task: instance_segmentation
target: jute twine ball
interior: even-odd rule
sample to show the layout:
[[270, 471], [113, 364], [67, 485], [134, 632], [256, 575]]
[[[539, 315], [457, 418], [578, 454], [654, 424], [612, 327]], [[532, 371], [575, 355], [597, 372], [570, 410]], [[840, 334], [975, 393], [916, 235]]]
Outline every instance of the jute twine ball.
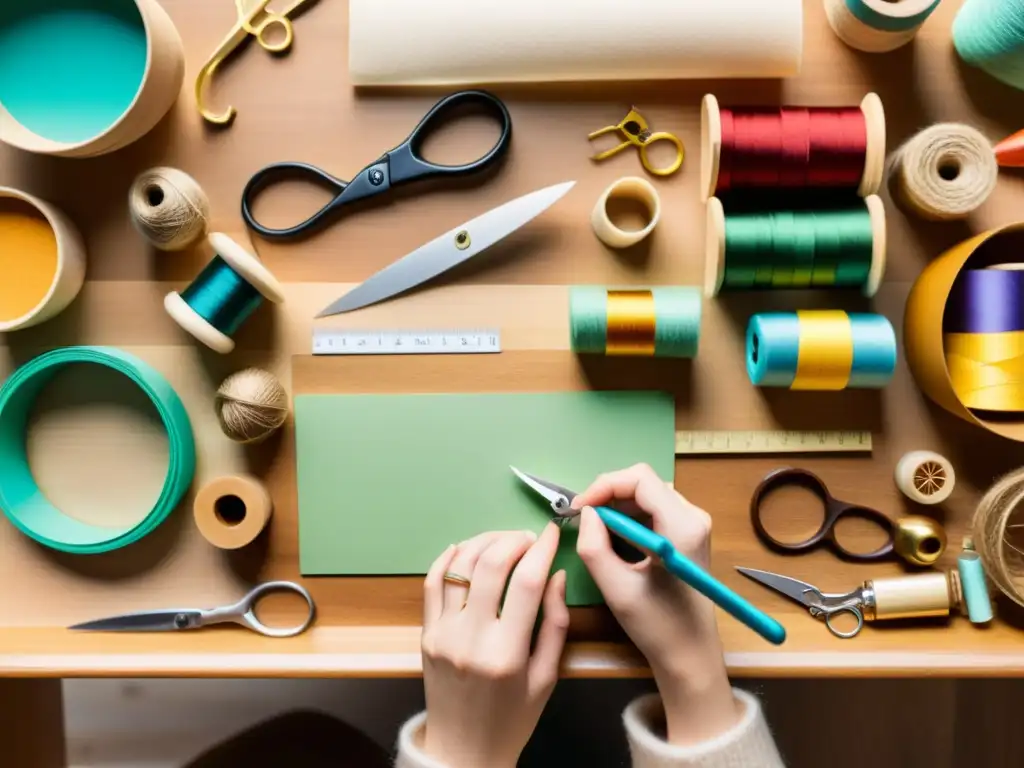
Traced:
[[283, 425], [288, 416], [289, 406], [287, 393], [276, 377], [270, 372], [255, 368], [248, 368], [231, 375], [219, 387], [215, 400], [215, 404], [220, 424], [224, 434], [234, 441], [242, 443], [255, 443], [263, 440]]
[[940, 123], [925, 129], [912, 138], [896, 152], [896, 199], [919, 216], [932, 220], [951, 220], [964, 218], [983, 204], [996, 186], [998, 168], [992, 146], [985, 136], [972, 127], [953, 123]]
[[987, 576], [1005, 595], [1024, 607], [1024, 469], [1018, 469], [998, 480], [987, 492], [979, 504], [972, 523], [973, 543], [981, 559]]
[[145, 171], [136, 178], [129, 192], [129, 209], [132, 222], [141, 235], [153, 246], [163, 251], [175, 251], [187, 248], [206, 234], [210, 215], [210, 203], [205, 193], [192, 176], [173, 168], [160, 167]]

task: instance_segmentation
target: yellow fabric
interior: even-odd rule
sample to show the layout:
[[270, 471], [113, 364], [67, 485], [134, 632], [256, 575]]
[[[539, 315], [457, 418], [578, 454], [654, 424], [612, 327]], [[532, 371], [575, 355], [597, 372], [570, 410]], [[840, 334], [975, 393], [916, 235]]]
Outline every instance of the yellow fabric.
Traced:
[[54, 280], [57, 268], [58, 254], [56, 236], [45, 217], [23, 201], [0, 197], [0, 321], [9, 321], [26, 315], [41, 303], [46, 296]]

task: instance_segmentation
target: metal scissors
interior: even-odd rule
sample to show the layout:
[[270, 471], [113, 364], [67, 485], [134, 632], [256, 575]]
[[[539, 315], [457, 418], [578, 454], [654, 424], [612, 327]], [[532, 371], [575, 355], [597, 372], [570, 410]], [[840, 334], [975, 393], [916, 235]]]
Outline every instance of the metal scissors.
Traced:
[[[306, 3], [317, 0], [297, 0], [280, 13], [266, 9], [271, 0], [235, 0], [238, 21], [201, 69], [195, 83], [195, 95], [199, 111], [203, 118], [211, 123], [222, 125], [230, 123], [238, 111], [231, 105], [222, 113], [213, 113], [204, 104], [205, 86], [222, 62], [252, 35], [264, 50], [274, 54], [286, 52], [292, 45], [294, 38], [293, 24], [289, 17]], [[271, 30], [280, 30], [283, 37], [276, 42], [270, 34]], [[253, 23], [262, 15], [259, 23]]]
[[[620, 145], [592, 156], [593, 160], [600, 161], [612, 156], [632, 145], [638, 148], [642, 165], [650, 173], [660, 176], [666, 176], [676, 172], [683, 164], [685, 153], [682, 141], [673, 134], [665, 132], [652, 133], [645, 120], [633, 106], [630, 111], [620, 123], [602, 128], [587, 135], [589, 140], [613, 132], [619, 132], [626, 140]], [[647, 155], [648, 147], [658, 141], [669, 141], [676, 147], [676, 157], [673, 163], [663, 169], [652, 166]]]
[[[870, 562], [888, 559], [895, 553], [915, 565], [930, 565], [939, 559], [945, 549], [946, 535], [941, 526], [929, 518], [921, 516], [908, 516], [895, 521], [876, 509], [843, 501], [832, 496], [823, 481], [808, 469], [784, 468], [769, 473], [755, 490], [750, 503], [751, 522], [758, 536], [769, 548], [782, 553], [804, 553], [825, 545], [843, 559], [856, 562]], [[787, 485], [805, 488], [820, 498], [824, 511], [821, 527], [805, 541], [792, 543], [780, 541], [769, 533], [762, 520], [762, 506], [767, 495]], [[861, 518], [874, 524], [884, 532], [887, 540], [877, 549], [870, 552], [851, 551], [840, 542], [835, 531], [839, 521], [848, 517]]]
[[[276, 163], [261, 169], [248, 182], [242, 194], [242, 215], [249, 227], [265, 238], [287, 238], [307, 234], [323, 225], [328, 219], [354, 202], [381, 195], [400, 185], [415, 181], [444, 177], [462, 177], [483, 171], [505, 155], [510, 144], [512, 125], [510, 115], [504, 103], [494, 95], [484, 91], [468, 90], [449, 94], [434, 105], [403, 142], [363, 169], [350, 182], [341, 180], [312, 165], [295, 162]], [[480, 158], [466, 164], [451, 166], [432, 163], [422, 158], [419, 151], [424, 138], [447, 122], [459, 107], [472, 107], [498, 119], [501, 125], [501, 134], [494, 146]], [[307, 179], [337, 194], [330, 202], [304, 222], [285, 229], [271, 229], [259, 223], [251, 210], [258, 194], [276, 182], [294, 178]]]
[[[609, 530], [646, 552], [660, 559], [666, 570], [704, 595], [771, 643], [778, 645], [785, 641], [787, 631], [778, 621], [757, 608], [677, 550], [669, 540], [625, 514], [606, 507], [599, 507], [595, 510]], [[525, 484], [547, 500], [558, 524], [562, 526], [581, 512], [571, 508], [571, 503], [577, 494], [566, 488], [520, 471], [514, 467], [509, 468]]]
[[[846, 594], [835, 594], [823, 593], [813, 585], [793, 578], [762, 570], [740, 567], [736, 567], [740, 573], [766, 586], [807, 607], [812, 617], [824, 619], [826, 625], [830, 632], [837, 637], [847, 639], [856, 636], [863, 627], [865, 619], [865, 610], [872, 607], [872, 598], [863, 585]], [[843, 632], [832, 623], [833, 618], [845, 613], [851, 614], [856, 621], [856, 626], [851, 630]]]
[[[68, 628], [73, 630], [139, 632], [191, 630], [215, 624], [234, 623], [271, 638], [285, 638], [295, 636], [305, 631], [313, 621], [315, 610], [314, 601], [306, 589], [296, 583], [285, 581], [273, 581], [258, 585], [237, 602], [229, 605], [210, 609], [189, 608], [134, 612], [81, 623]], [[295, 627], [276, 628], [267, 626], [258, 619], [255, 612], [256, 606], [267, 595], [274, 592], [293, 592], [304, 599], [308, 607], [307, 617]]]

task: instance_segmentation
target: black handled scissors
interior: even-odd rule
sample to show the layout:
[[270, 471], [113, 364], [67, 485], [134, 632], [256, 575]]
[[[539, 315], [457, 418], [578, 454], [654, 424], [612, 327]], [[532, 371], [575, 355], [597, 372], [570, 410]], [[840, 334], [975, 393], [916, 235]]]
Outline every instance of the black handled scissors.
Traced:
[[[498, 160], [506, 153], [510, 143], [512, 126], [510, 115], [504, 103], [494, 95], [484, 91], [468, 90], [448, 95], [435, 104], [403, 142], [363, 169], [350, 181], [343, 181], [312, 165], [298, 162], [285, 162], [269, 165], [252, 176], [242, 193], [242, 215], [247, 225], [260, 235], [269, 239], [283, 239], [311, 233], [349, 204], [386, 193], [393, 187], [413, 181], [442, 177], [462, 177], [482, 171]], [[448, 121], [456, 110], [465, 107], [477, 108], [498, 119], [502, 127], [498, 141], [486, 154], [470, 163], [452, 166], [436, 164], [424, 160], [419, 153], [422, 142], [428, 134]], [[254, 217], [252, 209], [255, 198], [269, 186], [279, 181], [296, 178], [307, 179], [338, 194], [329, 203], [305, 221], [289, 228], [273, 229], [260, 224]]]
[[[750, 506], [751, 521], [758, 536], [773, 550], [784, 553], [801, 553], [810, 551], [820, 546], [828, 546], [842, 559], [858, 562], [880, 561], [891, 557], [896, 549], [898, 535], [907, 541], [897, 554], [915, 564], [925, 564], [938, 559], [945, 547], [945, 535], [937, 524], [925, 518], [910, 516], [896, 522], [876, 509], [839, 500], [832, 496], [823, 481], [816, 475], [804, 469], [784, 468], [769, 473], [754, 491]], [[766, 530], [761, 517], [761, 510], [765, 497], [775, 490], [787, 486], [799, 486], [807, 489], [819, 497], [824, 508], [824, 517], [819, 530], [803, 542], [789, 543], [778, 540]], [[852, 551], [840, 543], [836, 534], [836, 524], [845, 517], [855, 517], [869, 521], [882, 529], [886, 537], [885, 543], [876, 550], [869, 552]]]

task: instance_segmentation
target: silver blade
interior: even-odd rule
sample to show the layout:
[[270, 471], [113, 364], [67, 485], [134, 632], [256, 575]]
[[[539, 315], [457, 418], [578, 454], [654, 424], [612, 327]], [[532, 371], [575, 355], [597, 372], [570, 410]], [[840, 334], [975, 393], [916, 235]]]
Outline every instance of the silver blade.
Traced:
[[739, 572], [751, 579], [771, 588], [797, 602], [807, 607], [819, 602], [814, 596], [820, 596], [819, 590], [814, 586], [796, 579], [766, 571], [741, 567], [735, 567]]
[[68, 629], [77, 630], [102, 631], [164, 631], [188, 628], [197, 620], [200, 614], [194, 610], [168, 610], [164, 611], [151, 611], [125, 614], [73, 625]]
[[[552, 505], [559, 501], [562, 494], [544, 481], [522, 472], [512, 465], [510, 468], [517, 477], [524, 483], [548, 501]], [[570, 501], [572, 497], [568, 497]]]
[[[381, 270], [319, 313], [316, 317], [323, 317], [359, 309], [397, 295], [427, 281], [465, 261], [506, 237], [540, 214], [565, 195], [577, 182], [571, 181], [541, 189], [506, 203], [445, 233]], [[461, 248], [456, 245], [456, 237], [464, 233], [469, 237], [469, 245]]]

